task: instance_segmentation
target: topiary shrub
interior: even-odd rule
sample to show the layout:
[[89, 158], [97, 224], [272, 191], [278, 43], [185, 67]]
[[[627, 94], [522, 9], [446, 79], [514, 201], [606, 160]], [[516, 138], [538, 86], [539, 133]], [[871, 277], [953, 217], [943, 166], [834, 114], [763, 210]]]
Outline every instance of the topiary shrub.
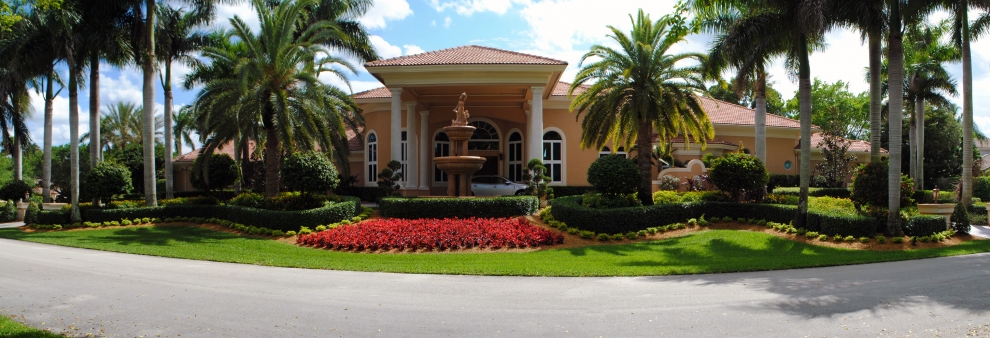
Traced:
[[604, 195], [627, 195], [636, 192], [639, 184], [642, 179], [642, 175], [634, 162], [621, 155], [607, 155], [597, 159], [592, 163], [587, 172], [588, 182], [600, 193]]
[[[856, 204], [884, 207], [888, 207], [888, 166], [886, 162], [880, 161], [876, 161], [869, 163], [860, 165], [855, 171], [852, 186], [852, 192], [850, 197]], [[902, 174], [901, 177], [901, 197], [900, 206], [906, 206], [913, 204], [914, 187], [913, 180]]]
[[397, 182], [401, 181], [403, 177], [403, 173], [401, 171], [401, 162], [394, 160], [388, 162], [387, 167], [378, 174], [378, 179], [377, 184], [383, 196], [395, 196], [399, 194], [398, 190], [401, 188]]
[[114, 161], [101, 161], [94, 167], [86, 177], [86, 188], [90, 195], [109, 205], [112, 204], [112, 196], [120, 194], [124, 194], [132, 189], [131, 171], [128, 168]]
[[969, 234], [971, 228], [971, 224], [967, 210], [963, 203], [956, 203], [954, 211], [951, 217], [951, 220], [953, 228], [956, 232]]
[[[208, 181], [204, 179], [202, 170], [193, 169], [191, 176], [191, 182], [194, 187], [201, 190], [210, 191], [223, 188], [232, 185], [237, 182], [239, 176], [239, 172], [235, 161], [229, 155], [223, 154], [213, 154], [210, 158], [208, 165]], [[198, 156], [193, 165], [194, 168], [202, 168], [202, 164], [198, 163], [206, 156]]]
[[23, 199], [30, 193], [31, 187], [25, 181], [21, 180], [12, 180], [4, 184], [0, 191], [0, 200], [11, 201], [18, 201]]
[[719, 190], [729, 194], [733, 201], [738, 201], [744, 191], [763, 191], [769, 179], [769, 174], [766, 170], [764, 163], [754, 156], [738, 153], [734, 153], [725, 155], [714, 160], [714, 164], [709, 172], [709, 178], [716, 186]]
[[547, 169], [541, 160], [534, 158], [527, 163], [527, 167], [523, 174], [523, 180], [527, 185], [526, 194], [528, 195], [537, 197], [541, 201], [554, 199], [554, 190], [548, 186], [552, 178], [546, 175]]
[[334, 189], [339, 182], [337, 171], [335, 167], [331, 162], [324, 154], [313, 151], [293, 153], [282, 163], [280, 175], [282, 184], [290, 190], [310, 193], [315, 192], [326, 192]]

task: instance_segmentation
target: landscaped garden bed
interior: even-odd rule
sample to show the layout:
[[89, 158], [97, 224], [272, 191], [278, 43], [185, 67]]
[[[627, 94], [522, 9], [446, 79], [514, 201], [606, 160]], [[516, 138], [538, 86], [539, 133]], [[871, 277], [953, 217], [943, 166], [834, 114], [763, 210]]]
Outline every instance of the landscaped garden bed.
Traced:
[[337, 227], [333, 229], [298, 237], [297, 244], [336, 250], [371, 251], [434, 251], [459, 250], [477, 248], [493, 249], [532, 248], [563, 243], [563, 236], [558, 233], [534, 226], [523, 218], [469, 218], [465, 219], [450, 218], [446, 219], [375, 219], [355, 225]]
[[505, 196], [503, 197], [474, 197], [466, 198], [446, 197], [412, 198], [408, 197], [398, 198], [382, 198], [379, 203], [382, 216], [386, 217], [411, 219], [426, 218], [467, 218], [472, 217], [487, 218], [520, 216], [535, 214], [539, 206], [539, 200], [532, 196]]

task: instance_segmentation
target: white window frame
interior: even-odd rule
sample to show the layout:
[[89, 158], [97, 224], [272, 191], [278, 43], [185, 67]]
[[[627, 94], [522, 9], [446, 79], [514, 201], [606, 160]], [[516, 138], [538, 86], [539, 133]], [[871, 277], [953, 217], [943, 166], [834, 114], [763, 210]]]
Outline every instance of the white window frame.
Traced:
[[[450, 156], [451, 145], [450, 141], [436, 141], [437, 138], [442, 131], [437, 131], [431, 139], [433, 147], [433, 157], [434, 159], [441, 156]], [[446, 187], [448, 182], [448, 174], [440, 170], [437, 166], [435, 159], [433, 162], [433, 171], [431, 175], [431, 181], [434, 183], [433, 186], [440, 187]], [[446, 154], [441, 150], [438, 150], [438, 146], [446, 146]], [[441, 179], [437, 180], [438, 172]], [[440, 154], [436, 153], [439, 151]]]
[[[526, 167], [526, 165], [523, 154], [525, 141], [522, 131], [515, 129], [511, 129], [508, 133], [507, 139], [506, 154], [507, 163], [506, 170], [506, 177], [512, 180], [512, 172], [513, 174], [512, 165], [519, 165], [519, 169], [516, 173], [518, 174], [517, 180], [513, 180], [516, 182], [522, 182], [522, 174]], [[521, 137], [519, 141], [510, 141], [513, 134], [517, 134]], [[512, 159], [515, 151], [518, 159]]]
[[378, 166], [378, 146], [379, 144], [377, 134], [374, 130], [368, 132], [366, 143], [366, 151], [365, 160], [366, 162], [365, 169], [367, 176], [366, 182], [371, 183], [377, 182]]
[[[540, 158], [543, 162], [545, 167], [547, 167], [547, 175], [552, 178], [550, 185], [566, 185], [567, 170], [566, 163], [567, 152], [566, 149], [566, 136], [561, 129], [554, 127], [544, 129], [541, 138], [545, 138], [546, 134], [550, 132], [556, 132], [561, 138], [561, 140], [551, 140], [549, 141], [545, 140], [541, 141], [544, 148], [549, 143], [552, 150], [552, 144], [556, 143], [560, 143], [560, 160], [547, 160], [542, 153]], [[560, 175], [559, 180], [553, 180], [558, 178], [552, 176], [552, 165], [560, 165]]]

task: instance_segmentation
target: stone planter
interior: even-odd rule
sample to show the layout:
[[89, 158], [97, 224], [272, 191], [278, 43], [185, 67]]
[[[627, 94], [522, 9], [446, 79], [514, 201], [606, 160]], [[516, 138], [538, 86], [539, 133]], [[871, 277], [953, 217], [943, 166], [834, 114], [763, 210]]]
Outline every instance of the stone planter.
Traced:
[[17, 216], [16, 220], [19, 221], [23, 221], [26, 213], [26, 209], [28, 208], [29, 204], [30, 203], [24, 202], [17, 202], [16, 205], [17, 212]]
[[64, 206], [68, 205], [68, 203], [42, 203], [42, 210], [46, 210], [53, 211], [61, 210]]
[[951, 229], [951, 217], [953, 213], [955, 208], [955, 204], [918, 204], [918, 210], [919, 214], [930, 215], [934, 215], [943, 216], [946, 221], [946, 230]]

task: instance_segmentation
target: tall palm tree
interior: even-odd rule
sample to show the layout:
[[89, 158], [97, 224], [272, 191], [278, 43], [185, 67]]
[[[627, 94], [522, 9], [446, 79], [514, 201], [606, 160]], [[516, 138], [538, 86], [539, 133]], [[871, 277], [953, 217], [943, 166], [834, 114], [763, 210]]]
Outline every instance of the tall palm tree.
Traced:
[[969, 206], [972, 200], [973, 185], [972, 170], [974, 161], [972, 153], [974, 128], [973, 123], [973, 95], [971, 41], [988, 32], [987, 25], [990, 25], [990, 15], [984, 13], [978, 17], [975, 23], [971, 23], [969, 17], [970, 8], [990, 12], [990, 0], [941, 0], [939, 6], [951, 12], [953, 23], [953, 40], [961, 52], [962, 65], [963, 109], [963, 146], [962, 195], [961, 201]]
[[[705, 56], [697, 53], [667, 54], [671, 47], [684, 40], [689, 31], [680, 12], [653, 21], [640, 9], [636, 17], [630, 16], [633, 27], [629, 35], [610, 25], [610, 37], [618, 44], [619, 50], [597, 44], [581, 58], [581, 68], [569, 90], [569, 95], [582, 86], [588, 85], [588, 89], [575, 97], [569, 108], [579, 115], [583, 114], [581, 148], [600, 148], [610, 141], [630, 149], [634, 140], [638, 149], [651, 149], [654, 130], [661, 140], [668, 140], [680, 134], [692, 136], [703, 145], [714, 136], [713, 127], [700, 103], [699, 96], [706, 91], [701, 65], [683, 66], [676, 65], [681, 61], [705, 61]], [[637, 160], [641, 175], [638, 197], [644, 205], [652, 205], [651, 190], [651, 152], [638, 151]], [[596, 61], [584, 65], [589, 60]]]
[[173, 178], [172, 158], [173, 154], [172, 105], [173, 101], [172, 84], [172, 66], [175, 62], [192, 66], [199, 62], [192, 54], [208, 44], [207, 35], [193, 30], [196, 26], [207, 23], [211, 18], [205, 16], [200, 11], [186, 12], [179, 8], [174, 8], [166, 5], [158, 8], [157, 40], [156, 44], [158, 61], [163, 64], [164, 72], [161, 78], [164, 91], [164, 101], [165, 159], [165, 191], [166, 198], [173, 198]]
[[14, 166], [14, 179], [23, 180], [22, 159], [22, 148], [32, 142], [26, 123], [30, 109], [27, 85], [16, 71], [9, 69], [10, 63], [0, 70], [0, 136], [2, 140], [4, 149], [10, 152]]
[[846, 26], [860, 31], [862, 39], [866, 40], [868, 47], [869, 63], [867, 75], [867, 81], [870, 85], [869, 91], [870, 101], [870, 140], [871, 148], [870, 152], [872, 161], [878, 161], [881, 157], [881, 138], [883, 95], [881, 75], [882, 45], [888, 19], [884, 11], [885, 5], [885, 0], [858, 0], [856, 1], [842, 1], [838, 3], [838, 7], [835, 12], [840, 23]]
[[[332, 151], [334, 158], [346, 158], [348, 151], [345, 129], [345, 120], [360, 111], [349, 95], [338, 88], [322, 83], [317, 77], [322, 73], [340, 74], [333, 68], [339, 65], [354, 72], [354, 67], [344, 60], [333, 56], [329, 49], [321, 44], [331, 39], [345, 37], [332, 21], [307, 22], [304, 18], [318, 2], [311, 0], [278, 3], [272, 8], [266, 0], [254, 0], [253, 5], [258, 13], [261, 30], [256, 35], [239, 16], [231, 19], [233, 34], [245, 47], [244, 53], [231, 53], [219, 48], [209, 47], [204, 49], [204, 56], [222, 64], [236, 65], [233, 74], [208, 79], [197, 99], [197, 110], [202, 114], [212, 111], [207, 107], [217, 102], [236, 102], [231, 110], [241, 115], [253, 115], [252, 119], [239, 119], [247, 123], [252, 120], [260, 122], [265, 136], [266, 195], [275, 196], [280, 187], [279, 175], [282, 154], [298, 148], [311, 150], [315, 146]], [[209, 135], [213, 131], [204, 126], [202, 132], [207, 133], [208, 140], [236, 136], [236, 132], [227, 132], [223, 135]], [[208, 141], [204, 153], [208, 154], [222, 143]]]
[[194, 130], [195, 124], [194, 107], [190, 105], [182, 107], [178, 112], [174, 113], [172, 120], [174, 121], [172, 135], [174, 135], [174, 140], [175, 148], [178, 154], [183, 154], [183, 144], [187, 143], [191, 146], [191, 150], [195, 150], [195, 144], [192, 139], [192, 133]]
[[812, 50], [820, 48], [824, 45], [823, 40], [824, 33], [839, 23], [835, 13], [839, 7], [836, 1], [794, 0], [768, 0], [756, 2], [741, 0], [696, 0], [695, 8], [710, 8], [714, 11], [726, 12], [733, 8], [741, 14], [742, 18], [738, 25], [745, 27], [738, 36], [728, 43], [746, 46], [733, 49], [743, 50], [747, 47], [760, 51], [769, 51], [783, 49], [787, 66], [792, 75], [796, 75], [799, 83], [798, 91], [801, 133], [800, 149], [800, 193], [798, 209], [794, 223], [799, 227], [804, 225], [807, 215], [808, 193], [811, 171], [810, 157], [811, 141], [811, 84], [809, 54]]
[[912, 106], [909, 140], [910, 150], [911, 175], [915, 181], [915, 189], [923, 190], [924, 147], [924, 115], [926, 101], [939, 107], [948, 107], [950, 103], [946, 95], [956, 95], [956, 83], [945, 69], [942, 63], [958, 60], [959, 54], [956, 48], [942, 38], [949, 29], [948, 22], [940, 25], [913, 25], [907, 30], [905, 54], [905, 70], [908, 75], [905, 79], [904, 86], [905, 95], [904, 100]]

